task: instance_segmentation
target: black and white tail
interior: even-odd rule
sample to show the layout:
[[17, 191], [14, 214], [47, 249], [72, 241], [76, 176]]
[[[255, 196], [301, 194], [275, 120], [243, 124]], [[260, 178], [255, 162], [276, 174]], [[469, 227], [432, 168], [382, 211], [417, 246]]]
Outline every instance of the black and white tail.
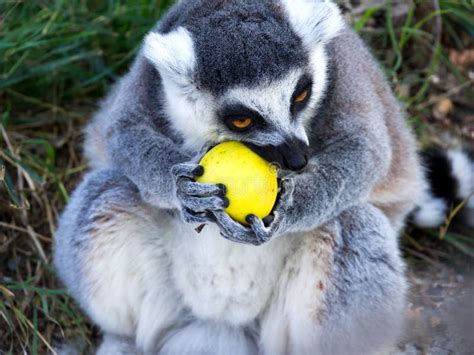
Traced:
[[413, 222], [418, 226], [424, 228], [434, 228], [442, 225], [451, 209], [466, 200], [464, 208], [460, 213], [461, 222], [474, 229], [474, 159], [473, 155], [459, 149], [444, 150], [438, 149], [429, 149], [421, 152], [422, 160], [424, 165], [429, 186], [422, 201], [413, 214]]

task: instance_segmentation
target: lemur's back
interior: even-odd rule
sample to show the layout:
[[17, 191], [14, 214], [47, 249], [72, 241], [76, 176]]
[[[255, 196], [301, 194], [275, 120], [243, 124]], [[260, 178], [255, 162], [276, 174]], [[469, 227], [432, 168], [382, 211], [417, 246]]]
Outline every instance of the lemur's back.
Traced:
[[[354, 105], [354, 111], [367, 112], [373, 110], [383, 115], [384, 126], [380, 128], [381, 135], [386, 135], [386, 143], [390, 148], [390, 156], [388, 168], [385, 174], [373, 188], [370, 195], [370, 201], [382, 209], [397, 227], [401, 227], [405, 216], [419, 203], [425, 186], [423, 174], [417, 153], [416, 142], [410, 129], [407, 124], [399, 103], [394, 96], [379, 65], [358, 36], [350, 30], [333, 42], [334, 49], [339, 54], [335, 56], [336, 66], [347, 81], [352, 81], [351, 86], [345, 87], [342, 79], [342, 87], [334, 88], [334, 92], [339, 93], [338, 98], [333, 100], [334, 106], [343, 103], [347, 105]], [[375, 119], [372, 124], [380, 124]], [[380, 162], [381, 167], [386, 163]], [[378, 149], [375, 145], [372, 149]]]

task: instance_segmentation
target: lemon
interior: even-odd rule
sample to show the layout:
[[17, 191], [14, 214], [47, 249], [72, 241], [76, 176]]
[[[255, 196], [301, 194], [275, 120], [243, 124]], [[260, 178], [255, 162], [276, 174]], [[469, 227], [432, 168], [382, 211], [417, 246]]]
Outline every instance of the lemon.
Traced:
[[268, 216], [272, 210], [276, 200], [278, 190], [277, 175], [277, 171], [276, 167], [272, 165], [243, 144], [239, 142], [229, 141], [220, 144], [214, 147], [204, 155], [200, 163], [204, 170], [204, 174], [196, 178], [196, 182], [217, 184], [220, 183], [226, 185], [226, 196], [229, 200], [229, 205], [225, 210], [233, 219], [243, 224], [247, 224], [245, 217], [249, 214], [253, 214], [261, 218]]

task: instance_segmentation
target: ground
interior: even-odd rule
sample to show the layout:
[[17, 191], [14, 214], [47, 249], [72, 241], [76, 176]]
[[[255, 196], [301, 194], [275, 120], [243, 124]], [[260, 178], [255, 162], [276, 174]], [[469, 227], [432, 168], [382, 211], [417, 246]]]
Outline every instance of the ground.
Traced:
[[435, 355], [462, 354], [472, 354], [474, 350], [474, 340], [472, 336], [472, 332], [474, 325], [474, 279], [471, 274], [462, 274], [446, 264], [439, 264], [435, 265], [419, 265], [415, 267], [409, 267], [408, 278], [411, 284], [410, 303], [407, 316], [408, 324], [406, 332], [400, 343], [400, 347], [395, 353], [399, 354], [414, 355], [430, 354]]
[[[81, 151], [82, 128], [111, 84], [126, 70], [143, 37], [171, 1], [150, 0], [92, 1], [31, 1], [7, 0], [0, 3], [0, 353], [51, 353], [71, 341], [80, 349], [91, 349], [99, 336], [98, 330], [91, 325], [58, 282], [51, 264], [51, 248], [58, 216], [86, 168]], [[434, 145], [444, 147], [455, 146], [474, 151], [474, 7], [471, 0], [359, 0], [339, 0], [345, 15], [370, 46], [379, 60], [415, 131], [422, 148]], [[454, 218], [448, 218], [445, 225], [436, 230], [420, 230], [410, 226], [401, 237], [401, 245], [412, 285], [408, 330], [398, 351], [407, 354], [458, 354], [474, 352], [472, 339], [466, 331], [472, 330], [474, 234], [472, 230], [460, 227]]]

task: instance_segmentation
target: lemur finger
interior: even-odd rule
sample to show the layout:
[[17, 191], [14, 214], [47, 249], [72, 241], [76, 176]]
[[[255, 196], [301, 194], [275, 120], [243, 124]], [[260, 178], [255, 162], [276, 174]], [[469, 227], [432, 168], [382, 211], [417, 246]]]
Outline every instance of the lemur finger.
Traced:
[[242, 235], [230, 234], [224, 233], [226, 232], [221, 232], [220, 235], [224, 238], [228, 240], [236, 243], [245, 244], [259, 245], [261, 244], [256, 242], [257, 240], [254, 235], [250, 237], [246, 234]]
[[211, 216], [206, 212], [195, 212], [186, 208], [185, 208], [181, 211], [181, 215], [184, 221], [188, 223], [206, 223], [214, 220], [212, 216]]
[[259, 233], [265, 233], [266, 229], [264, 225], [262, 220], [256, 216], [252, 214], [248, 214], [245, 219], [246, 221], [250, 226], [254, 232]]
[[189, 195], [198, 196], [206, 196], [217, 195], [224, 196], [226, 192], [226, 187], [222, 184], [207, 184], [199, 183], [186, 179], [180, 179], [177, 184], [178, 190], [185, 194]]
[[244, 226], [239, 223], [234, 221], [225, 211], [213, 211], [212, 213], [215, 218], [215, 222], [221, 230], [221, 235], [225, 238], [231, 241], [240, 243], [251, 244], [255, 244], [256, 240], [254, 232], [249, 228]]
[[249, 214], [246, 218], [247, 224], [248, 222], [255, 235], [257, 240], [256, 241], [255, 245], [259, 245], [264, 243], [270, 240], [271, 238], [269, 231], [265, 226], [262, 220], [256, 216], [252, 214]]
[[188, 163], [181, 163], [183, 164], [178, 164], [173, 166], [171, 170], [171, 172], [174, 176], [178, 177], [182, 177], [193, 178], [199, 176], [201, 176], [204, 172], [204, 168], [201, 166], [196, 164]]
[[217, 210], [212, 212], [215, 218], [215, 221], [219, 226], [220, 227], [226, 231], [233, 231], [239, 234], [244, 233], [245, 233], [250, 229], [233, 220], [225, 211], [221, 210]]
[[245, 244], [251, 244], [255, 245], [256, 238], [255, 237], [252, 231], [223, 231], [221, 227], [221, 233], [220, 231], [221, 236], [228, 240], [236, 243]]
[[222, 210], [229, 206], [229, 200], [225, 197], [212, 196], [210, 197], [200, 197], [192, 196], [179, 192], [178, 196], [183, 206], [195, 212], [201, 212], [218, 210]]

